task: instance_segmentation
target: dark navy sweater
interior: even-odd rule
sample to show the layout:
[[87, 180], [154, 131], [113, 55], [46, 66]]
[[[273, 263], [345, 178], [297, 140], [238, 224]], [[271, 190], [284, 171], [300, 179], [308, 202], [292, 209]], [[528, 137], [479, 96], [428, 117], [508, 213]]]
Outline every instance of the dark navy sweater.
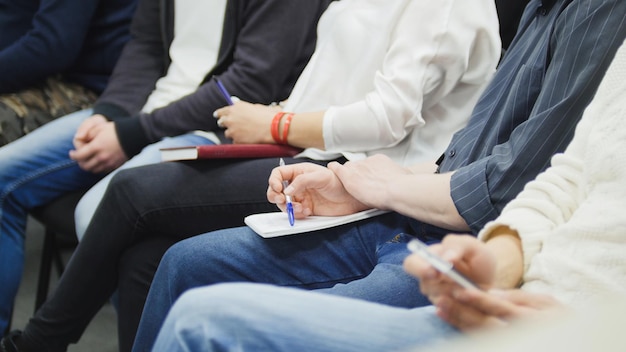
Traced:
[[0, 93], [14, 92], [37, 83], [52, 75], [62, 74], [67, 80], [78, 83], [98, 93], [103, 90], [125, 43], [129, 40], [129, 26], [136, 7], [137, 0], [0, 0]]

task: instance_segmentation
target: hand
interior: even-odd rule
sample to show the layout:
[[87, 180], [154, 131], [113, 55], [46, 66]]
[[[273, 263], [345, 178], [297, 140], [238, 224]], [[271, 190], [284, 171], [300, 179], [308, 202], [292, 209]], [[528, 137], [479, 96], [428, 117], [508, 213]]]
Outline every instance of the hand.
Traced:
[[[483, 242], [470, 235], [447, 235], [440, 244], [430, 245], [429, 250], [443, 259], [453, 264], [455, 269], [479, 286], [484, 289], [490, 288], [494, 283], [496, 271], [496, 258]], [[463, 289], [451, 279], [434, 268], [417, 254], [412, 254], [405, 259], [404, 266], [406, 271], [420, 280], [420, 288], [433, 304], [437, 305], [442, 297], [450, 296]]]
[[96, 133], [95, 128], [100, 125], [109, 122], [103, 115], [97, 114], [93, 115], [82, 122], [74, 136], [73, 141], [74, 147], [77, 149], [81, 147], [87, 143], [92, 140]]
[[527, 319], [539, 316], [553, 314], [564, 310], [563, 306], [556, 300], [550, 296], [526, 292], [518, 289], [504, 291], [494, 290], [488, 292], [476, 290], [461, 290], [456, 292], [451, 296], [445, 296], [436, 304], [438, 317], [463, 331], [467, 331], [492, 327], [507, 326], [512, 320]]
[[387, 209], [387, 204], [394, 202], [389, 197], [389, 185], [394, 182], [396, 177], [412, 174], [410, 170], [399, 165], [384, 155], [374, 155], [364, 160], [358, 161], [351, 161], [342, 165], [338, 163], [330, 163], [327, 167], [335, 173], [350, 195], [369, 208]]
[[276, 113], [280, 111], [280, 107], [276, 106], [269, 106], [258, 104], [253, 104], [241, 101], [234, 101], [233, 105], [222, 108], [215, 111], [214, 115], [218, 120], [218, 125], [225, 129], [225, 136], [237, 144], [246, 144], [263, 143], [268, 144], [275, 143], [271, 135], [270, 129], [273, 118]]
[[89, 127], [87, 132], [84, 138], [78, 138], [79, 142], [75, 150], [71, 150], [69, 153], [70, 158], [76, 161], [80, 167], [86, 171], [96, 173], [109, 172], [117, 168], [127, 161], [128, 159], [121, 147], [115, 130], [115, 126], [113, 122], [107, 122], [105, 123], [98, 123]]
[[[294, 207], [294, 212], [297, 219], [312, 215], [335, 216], [351, 214], [368, 208], [355, 200], [345, 189], [334, 173], [327, 168], [313, 163], [299, 163], [275, 168], [270, 175], [267, 197], [270, 202], [275, 204], [284, 211], [285, 207], [285, 198], [283, 192], [291, 196]], [[283, 191], [283, 180], [291, 181], [289, 187]]]

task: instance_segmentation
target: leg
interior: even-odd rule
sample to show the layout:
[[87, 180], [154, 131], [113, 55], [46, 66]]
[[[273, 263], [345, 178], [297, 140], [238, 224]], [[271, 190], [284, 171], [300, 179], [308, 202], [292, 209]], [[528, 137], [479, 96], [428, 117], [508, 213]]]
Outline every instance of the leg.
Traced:
[[[264, 159], [241, 161], [229, 160], [195, 163], [162, 163], [123, 170], [113, 178], [81, 242], [75, 251], [56, 289], [24, 330], [24, 340], [36, 345], [52, 344], [63, 346], [79, 339], [86, 326], [93, 316], [107, 300], [117, 287], [120, 261], [128, 249], [147, 239], [160, 238], [176, 241], [219, 226], [232, 226], [241, 224], [244, 215], [260, 210], [275, 209], [266, 200], [267, 175], [277, 164], [276, 160]], [[143, 291], [148, 291], [148, 285], [140, 283], [140, 292], [133, 297], [141, 297]], [[158, 252], [150, 260], [158, 261], [162, 253]], [[185, 187], [163, 187], [163, 185], [185, 185]], [[137, 270], [155, 270], [138, 266]]]
[[418, 347], [424, 348], [430, 344], [459, 335], [458, 331], [436, 317], [433, 307], [409, 309], [398, 308], [357, 300], [294, 289], [275, 287], [267, 285], [234, 283], [218, 285], [194, 289], [186, 292], [174, 304], [159, 334], [154, 347], [154, 351], [219, 351], [230, 350], [253, 351], [350, 351], [356, 352], [401, 350]]
[[[266, 182], [250, 182], [251, 179], [265, 180], [276, 163], [275, 159], [260, 159], [258, 160], [218, 160], [210, 161], [165, 163], [130, 169], [122, 171], [112, 180], [106, 195], [106, 199], [115, 198], [120, 207], [124, 204], [133, 204], [124, 212], [129, 220], [129, 229], [149, 234], [153, 241], [139, 243], [124, 253], [119, 271], [119, 304], [118, 308], [120, 351], [129, 351], [132, 344], [154, 273], [168, 245], [195, 234], [243, 225], [243, 218], [249, 214], [276, 210], [275, 206], [265, 199]], [[158, 184], [184, 184], [186, 187], [157, 187]], [[215, 181], [207, 184], [206, 179]], [[230, 187], [222, 187], [226, 183]]]
[[168, 248], [176, 242], [175, 240], [161, 237], [144, 241], [128, 249], [121, 258], [119, 268], [118, 301], [118, 344], [120, 352], [131, 351], [137, 328], [140, 320], [144, 305], [154, 274], [156, 271], [161, 258]]
[[83, 237], [85, 231], [113, 176], [118, 172], [122, 170], [140, 166], [158, 163], [161, 161], [159, 148], [173, 147], [200, 144], [206, 144], [213, 143], [204, 137], [190, 133], [176, 137], [166, 138], [161, 141], [148, 146], [142, 150], [142, 152], [132, 158], [117, 169], [110, 173], [95, 185], [82, 197], [75, 210], [75, 216], [76, 230], [79, 240]]
[[0, 149], [0, 283], [0, 332], [6, 326], [11, 306], [19, 285], [22, 270], [24, 233], [29, 209], [44, 204], [69, 191], [88, 187], [95, 183], [101, 176], [82, 171], [68, 156], [68, 151], [73, 148], [72, 139], [77, 126], [92, 113], [86, 110], [60, 118]]
[[[378, 264], [378, 254], [384, 243], [409, 240], [403, 236], [397, 237], [397, 233], [409, 230], [409, 222], [405, 217], [392, 213], [361, 221], [356, 224], [349, 224], [313, 233], [269, 239], [263, 239], [246, 227], [217, 231], [180, 242], [170, 248], [162, 260], [151, 287], [135, 342], [143, 351], [149, 349], [170, 307], [180, 294], [190, 288], [224, 282], [248, 281], [311, 289], [327, 288], [367, 277]], [[416, 281], [405, 280], [410, 276], [406, 274], [401, 281], [410, 282], [410, 292], [401, 292], [413, 301], [415, 296], [420, 296]], [[394, 247], [408, 254], [406, 246]], [[374, 292], [376, 288], [371, 288], [362, 294]]]

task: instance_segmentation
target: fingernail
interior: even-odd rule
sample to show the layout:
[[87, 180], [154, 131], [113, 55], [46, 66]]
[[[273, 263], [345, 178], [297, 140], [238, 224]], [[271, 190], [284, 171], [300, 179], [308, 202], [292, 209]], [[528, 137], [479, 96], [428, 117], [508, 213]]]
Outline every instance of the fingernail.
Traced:
[[219, 117], [217, 113], [217, 111], [216, 109], [213, 113], [213, 117], [216, 118], [218, 118]]

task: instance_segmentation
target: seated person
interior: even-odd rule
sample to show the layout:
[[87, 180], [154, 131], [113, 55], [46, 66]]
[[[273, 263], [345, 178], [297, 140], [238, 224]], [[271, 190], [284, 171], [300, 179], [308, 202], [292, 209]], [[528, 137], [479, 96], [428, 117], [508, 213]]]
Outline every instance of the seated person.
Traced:
[[404, 261], [405, 270], [419, 279], [422, 292], [434, 303], [434, 307], [405, 309], [313, 292], [258, 284], [236, 283], [197, 288], [186, 292], [173, 305], [154, 345], [153, 351], [262, 351], [383, 351], [394, 350], [431, 351], [433, 342], [447, 340], [461, 332], [503, 328], [520, 319], [534, 319], [551, 314], [562, 314], [564, 310], [582, 310], [597, 306], [607, 298], [626, 298], [626, 219], [623, 215], [626, 202], [626, 46], [622, 45], [593, 100], [577, 127], [575, 135], [565, 152], [554, 156], [550, 167], [527, 185], [521, 193], [505, 207], [501, 215], [482, 229], [478, 237], [449, 235], [429, 250], [452, 263], [456, 269], [479, 286], [482, 290], [464, 288], [436, 270], [415, 253]]
[[224, 97], [211, 79], [216, 74], [234, 95], [250, 101], [267, 104], [286, 98], [314, 49], [316, 22], [331, 0], [175, 0], [140, 0], [131, 26], [132, 38], [124, 48], [107, 87], [93, 108], [66, 115], [0, 148], [0, 283], [0, 332], [7, 326], [13, 301], [18, 288], [22, 271], [24, 236], [28, 211], [73, 191], [89, 189], [77, 207], [85, 209], [83, 216], [90, 217], [113, 174], [120, 169], [160, 161], [159, 147], [213, 143], [218, 128], [210, 112], [224, 105]]
[[[217, 231], [187, 239], [172, 246], [161, 260], [147, 299], [135, 344], [137, 351], [149, 350], [170, 307], [182, 292], [195, 287], [226, 282], [248, 281], [303, 288], [400, 307], [412, 308], [427, 304], [428, 300], [419, 294], [414, 279], [403, 271], [402, 263], [408, 252], [405, 243], [416, 236], [429, 243], [439, 241], [447, 233], [477, 233], [485, 224], [499, 215], [503, 207], [521, 191], [524, 185], [547, 167], [552, 156], [565, 149], [586, 106], [590, 102], [616, 51], [626, 37], [626, 3], [619, 1], [598, 2], [561, 0], [550, 3], [531, 1], [520, 24], [520, 29], [494, 77], [479, 100], [467, 126], [455, 134], [439, 163], [423, 163], [409, 169], [381, 155], [343, 164], [331, 162], [327, 168], [310, 163], [293, 164], [275, 169], [269, 179], [268, 199], [285, 210], [285, 194], [292, 197], [297, 217], [348, 214], [371, 208], [392, 211], [387, 214], [304, 235], [263, 239], [247, 227]], [[285, 190], [282, 181], [292, 182]]]
[[[309, 147], [298, 157], [324, 164], [329, 160], [359, 159], [371, 153], [386, 153], [400, 162], [432, 159], [445, 147], [455, 130], [465, 125], [472, 108], [493, 74], [500, 55], [500, 44], [495, 7], [491, 0], [450, 1], [450, 6], [438, 6], [424, 0], [400, 0], [364, 3], [359, 0], [342, 0], [331, 4], [319, 21], [316, 50], [299, 78], [284, 108], [297, 113], [277, 119], [276, 126], [292, 146]], [[140, 196], [126, 194], [124, 202], [118, 203], [118, 197], [127, 190], [116, 181], [110, 185], [56, 290], [31, 321], [23, 338], [43, 345], [64, 347], [78, 338], [90, 319], [116, 288], [121, 257], [141, 243], [158, 237], [173, 242], [204, 231], [240, 225], [243, 215], [263, 209], [275, 209], [265, 198], [267, 176], [278, 163], [278, 158], [233, 160], [203, 160], [193, 163], [164, 163], [117, 175], [125, 187], [128, 175], [136, 175], [141, 187], [129, 187]], [[240, 102], [216, 113], [227, 137], [235, 143], [276, 143], [271, 136], [272, 121], [280, 108]], [[154, 268], [139, 293], [120, 290], [119, 299], [120, 329], [120, 349], [130, 349]], [[135, 222], [137, 211], [146, 216], [147, 226]], [[95, 279], [94, 284], [86, 285], [82, 278]], [[477, 13], [467, 20], [468, 10]], [[163, 251], [158, 251], [154, 257], [158, 261]], [[156, 212], [141, 210], [146, 205]], [[27, 333], [35, 331], [37, 336], [29, 337]], [[254, 110], [250, 115], [240, 112]]]
[[[88, 0], [75, 0], [71, 1], [49, 0], [36, 1], [32, 0], [0, 0], [0, 146], [13, 141], [54, 119], [79, 110], [90, 108], [104, 88], [125, 43], [130, 39], [129, 28], [131, 19], [136, 7], [136, 0], [114, 0], [110, 1]], [[4, 325], [0, 319], [0, 328]]]

